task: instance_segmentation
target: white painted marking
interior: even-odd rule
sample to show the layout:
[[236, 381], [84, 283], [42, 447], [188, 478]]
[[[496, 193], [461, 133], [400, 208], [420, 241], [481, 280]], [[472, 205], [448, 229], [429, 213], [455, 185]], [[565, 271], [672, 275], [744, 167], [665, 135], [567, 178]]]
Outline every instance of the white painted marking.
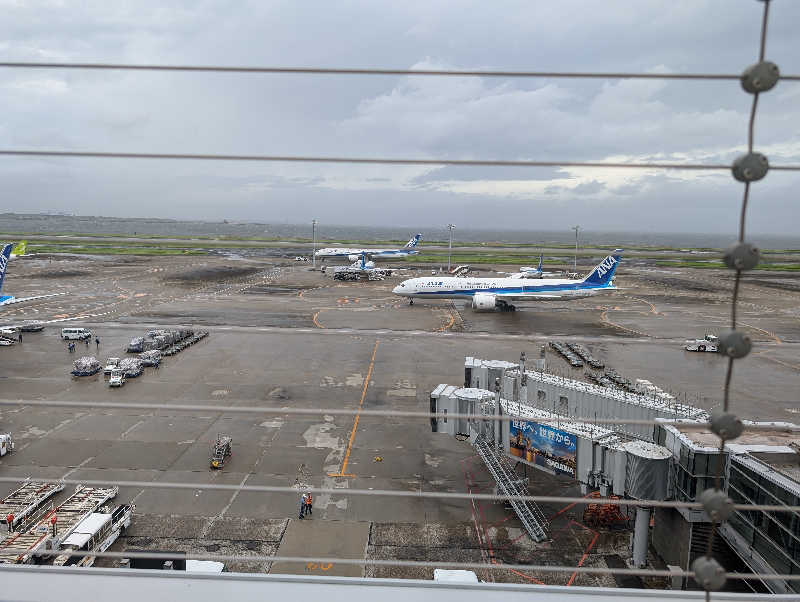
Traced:
[[147, 421], [143, 420], [140, 420], [140, 421], [136, 423], [127, 429], [126, 431], [122, 433], [120, 437], [121, 439], [125, 439], [127, 435], [140, 425], [145, 423]]
[[74, 467], [62, 476], [61, 479], [66, 479], [71, 475], [94, 459], [94, 457], [89, 457], [79, 464], [78, 466]]

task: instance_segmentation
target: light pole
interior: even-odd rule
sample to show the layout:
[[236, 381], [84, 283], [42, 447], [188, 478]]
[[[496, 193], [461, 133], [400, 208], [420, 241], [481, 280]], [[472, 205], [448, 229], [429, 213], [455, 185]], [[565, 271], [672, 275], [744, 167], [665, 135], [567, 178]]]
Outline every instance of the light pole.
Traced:
[[451, 270], [451, 263], [452, 241], [452, 232], [455, 227], [455, 224], [448, 224], [447, 226], [449, 230], [449, 237], [448, 260], [448, 274]]
[[579, 228], [581, 228], [577, 225], [571, 228], [571, 229], [575, 231], [576, 235], [575, 251], [574, 270], [575, 273], [577, 273], [577, 265], [578, 243], [578, 238]]
[[317, 219], [313, 219], [312, 222], [312, 268], [316, 268], [316, 243], [315, 228], [317, 223]]

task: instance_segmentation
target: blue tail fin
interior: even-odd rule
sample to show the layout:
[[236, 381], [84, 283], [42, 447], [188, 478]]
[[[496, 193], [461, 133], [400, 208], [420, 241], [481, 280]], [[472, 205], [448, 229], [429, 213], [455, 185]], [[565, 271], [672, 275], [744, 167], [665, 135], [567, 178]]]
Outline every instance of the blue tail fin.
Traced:
[[6, 270], [10, 257], [13, 244], [7, 244], [2, 247], [2, 252], [0, 252], [0, 291], [2, 290], [2, 286], [6, 271]]
[[537, 271], [541, 272], [542, 270], [543, 254], [540, 254], [539, 263], [538, 261]]
[[405, 248], [412, 248], [416, 247], [421, 237], [421, 233], [418, 233], [408, 241], [408, 242], [405, 246]]
[[583, 281], [585, 283], [598, 286], [607, 285], [611, 280], [617, 269], [623, 249], [616, 249], [612, 254], [608, 256], [599, 264], [594, 269]]

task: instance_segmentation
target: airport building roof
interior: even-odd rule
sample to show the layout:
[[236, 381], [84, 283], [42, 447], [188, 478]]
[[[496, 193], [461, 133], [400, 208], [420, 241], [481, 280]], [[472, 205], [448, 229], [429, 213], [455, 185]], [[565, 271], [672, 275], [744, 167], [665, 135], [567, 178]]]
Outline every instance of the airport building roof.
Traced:
[[542, 372], [526, 370], [526, 375], [535, 381], [545, 382], [576, 391], [580, 391], [599, 396], [631, 404], [650, 408], [679, 417], [691, 418], [697, 420], [708, 420], [708, 415], [705, 410], [687, 404], [677, 403], [673, 400], [661, 397], [652, 397], [601, 386]]

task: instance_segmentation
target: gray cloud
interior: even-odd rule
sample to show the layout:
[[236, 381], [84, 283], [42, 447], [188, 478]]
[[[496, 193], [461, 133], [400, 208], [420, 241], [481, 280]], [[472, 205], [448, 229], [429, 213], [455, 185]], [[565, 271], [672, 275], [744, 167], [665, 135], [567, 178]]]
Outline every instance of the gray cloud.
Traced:
[[[301, 76], [0, 70], [0, 147], [188, 152], [598, 160], [612, 157], [730, 162], [744, 144], [750, 99], [735, 82], [692, 82]], [[658, 1], [588, 3], [573, 1], [546, 4], [522, 2], [396, 3], [354, 2], [342, 5], [277, 2], [142, 2], [133, 4], [100, 2], [84, 5], [35, 2], [5, 4], [0, 54], [6, 59], [157, 63], [406, 67], [439, 65], [460, 68], [736, 72], [755, 61], [761, 4], [744, 0], [678, 4]], [[4, 157], [0, 163], [5, 209], [23, 211], [53, 209], [90, 214], [301, 221], [315, 217], [333, 222], [418, 224], [448, 222], [456, 211], [463, 227], [496, 223], [498, 227], [562, 228], [576, 220], [592, 221], [598, 229], [732, 231], [741, 189], [727, 174], [621, 174], [608, 170], [516, 169], [32, 159]], [[756, 141], [774, 163], [800, 162], [800, 84], [782, 83], [760, 101]], [[791, 204], [800, 176], [775, 172], [755, 187], [751, 221], [755, 230], [792, 233], [797, 216]], [[783, 0], [772, 5], [768, 54], [787, 73], [800, 73], [795, 30], [800, 4]]]

